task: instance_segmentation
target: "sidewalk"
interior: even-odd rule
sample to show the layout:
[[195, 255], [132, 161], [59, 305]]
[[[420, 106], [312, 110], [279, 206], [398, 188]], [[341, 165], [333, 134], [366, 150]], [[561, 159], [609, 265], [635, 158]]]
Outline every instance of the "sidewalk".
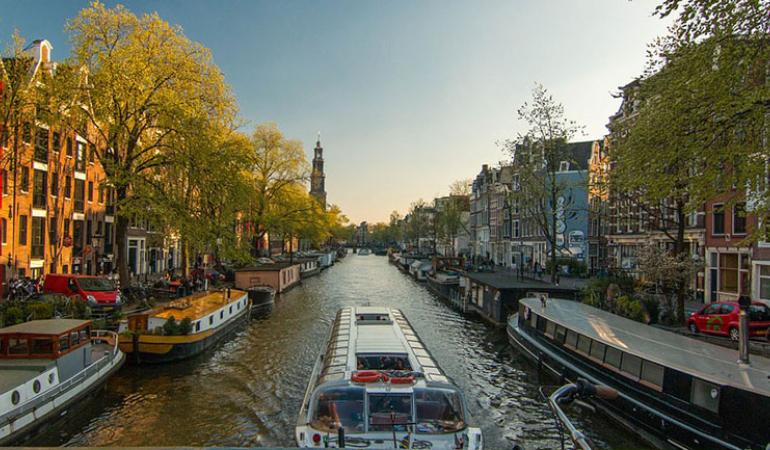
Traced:
[[[530, 281], [555, 286], [557, 285], [550, 283], [550, 274], [545, 273], [539, 278], [530, 272], [525, 272], [522, 277], [519, 272], [507, 267], [496, 266], [493, 272], [480, 272], [470, 271], [474, 273], [484, 273], [492, 275], [496, 278], [505, 279], [509, 281]], [[566, 289], [581, 290], [591, 280], [587, 278], [579, 278], [560, 276], [559, 280], [558, 287]]]

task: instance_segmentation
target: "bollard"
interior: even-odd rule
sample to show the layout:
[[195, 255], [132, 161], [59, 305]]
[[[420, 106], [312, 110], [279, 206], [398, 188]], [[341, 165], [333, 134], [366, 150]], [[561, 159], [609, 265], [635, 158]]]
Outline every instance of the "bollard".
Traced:
[[339, 427], [338, 432], [338, 441], [337, 443], [339, 448], [344, 448], [345, 446], [345, 431], [343, 427]]
[[747, 365], [750, 363], [749, 350], [749, 317], [746, 310], [742, 308], [739, 315], [739, 359], [738, 363]]

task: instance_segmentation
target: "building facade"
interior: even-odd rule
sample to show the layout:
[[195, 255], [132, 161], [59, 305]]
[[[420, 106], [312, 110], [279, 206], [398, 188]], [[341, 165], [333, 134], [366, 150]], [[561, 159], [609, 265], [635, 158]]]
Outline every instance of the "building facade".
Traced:
[[320, 142], [320, 132], [314, 150], [314, 156], [312, 161], [311, 184], [310, 195], [314, 197], [325, 209], [327, 205], [327, 195], [325, 189], [325, 178], [323, 152], [323, 148]]

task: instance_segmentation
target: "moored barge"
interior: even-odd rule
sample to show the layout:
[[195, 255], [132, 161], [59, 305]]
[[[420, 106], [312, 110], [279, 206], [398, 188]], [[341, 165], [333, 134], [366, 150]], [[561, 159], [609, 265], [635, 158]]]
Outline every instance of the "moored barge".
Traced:
[[125, 355], [118, 349], [116, 333], [104, 330], [92, 330], [92, 321], [68, 319], [33, 320], [32, 321], [0, 329], [0, 446], [10, 445], [23, 439], [49, 421], [61, 416], [77, 401], [98, 389], [124, 363]]
[[164, 363], [189, 358], [201, 353], [218, 342], [250, 315], [251, 303], [247, 292], [233, 289], [196, 294], [173, 301], [163, 306], [144, 312], [131, 315], [121, 321], [119, 329], [119, 341], [121, 350], [128, 355], [131, 361], [137, 363]]
[[466, 404], [462, 394], [435, 362], [400, 310], [383, 307], [348, 307], [339, 311], [333, 323], [326, 350], [316, 362], [300, 411], [295, 436], [299, 447], [347, 447], [381, 449], [385, 448], [480, 449], [484, 447], [480, 428], [470, 427]]
[[521, 349], [524, 355], [555, 375], [573, 381], [582, 377], [593, 383], [607, 385], [619, 391], [619, 397], [613, 401], [595, 400], [597, 407], [659, 448], [698, 449], [768, 449], [770, 443], [770, 360], [754, 356], [750, 365], [737, 365], [738, 356], [735, 351], [682, 336], [629, 320], [577, 302], [566, 300], [526, 298], [520, 300], [518, 313], [511, 316], [508, 323], [508, 335], [513, 344]]

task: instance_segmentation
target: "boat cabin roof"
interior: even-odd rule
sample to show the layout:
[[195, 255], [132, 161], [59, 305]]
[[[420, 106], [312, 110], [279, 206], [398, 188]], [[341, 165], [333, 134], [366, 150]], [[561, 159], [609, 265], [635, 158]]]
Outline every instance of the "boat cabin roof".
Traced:
[[14, 334], [39, 335], [37, 336], [45, 335], [49, 336], [60, 335], [78, 328], [89, 325], [92, 322], [88, 320], [68, 319], [48, 319], [44, 320], [36, 320], [22, 323], [0, 329], [0, 336]]
[[745, 367], [737, 364], [738, 355], [737, 351], [680, 335], [622, 317], [575, 301], [558, 299], [548, 299], [544, 308], [539, 298], [520, 299], [521, 304], [537, 315], [575, 332], [646, 360], [722, 385], [727, 385], [765, 395], [770, 397], [770, 359], [752, 355], [750, 365]]
[[424, 381], [450, 382], [437, 364], [400, 310], [384, 307], [348, 307], [340, 310], [334, 322], [324, 359], [324, 363], [320, 376], [320, 383], [336, 380], [350, 379], [352, 373], [358, 370], [411, 370], [425, 375]]
[[171, 317], [178, 321], [188, 317], [192, 320], [197, 320], [231, 303], [233, 303], [247, 296], [247, 292], [234, 289], [230, 289], [230, 298], [226, 298], [226, 291], [214, 291], [201, 294], [196, 294], [173, 301], [162, 307], [153, 310], [150, 315], [157, 318], [168, 319]]

